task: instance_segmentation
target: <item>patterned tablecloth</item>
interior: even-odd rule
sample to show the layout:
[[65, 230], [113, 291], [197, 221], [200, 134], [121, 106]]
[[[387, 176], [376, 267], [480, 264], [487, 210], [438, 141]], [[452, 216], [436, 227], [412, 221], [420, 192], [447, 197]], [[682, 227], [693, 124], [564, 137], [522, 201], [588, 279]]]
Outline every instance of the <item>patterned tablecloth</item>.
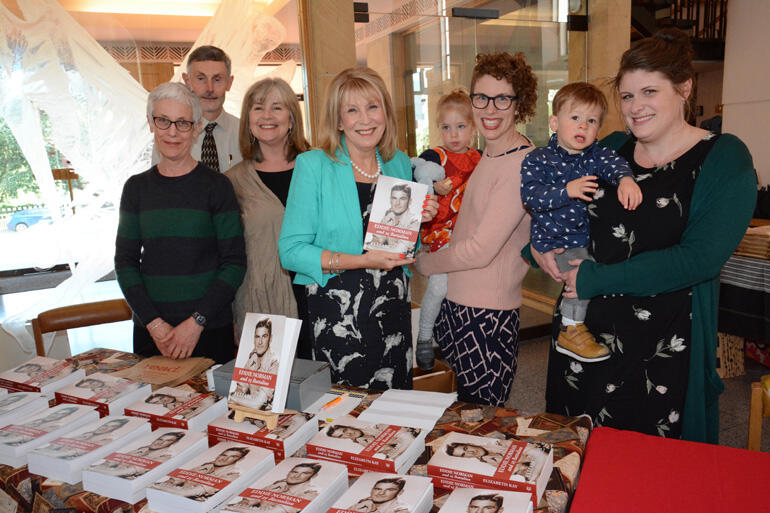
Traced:
[[[431, 458], [434, 443], [444, 435], [452, 431], [508, 439], [543, 441], [554, 445], [554, 468], [546, 490], [537, 511], [544, 513], [564, 513], [574, 492], [591, 426], [589, 418], [583, 417], [568, 417], [550, 414], [539, 414], [531, 415], [517, 410], [456, 402], [448, 408], [426, 439], [426, 451], [410, 470], [410, 474], [425, 475], [427, 461]], [[71, 485], [29, 473], [26, 466], [16, 468], [0, 465], [0, 487], [18, 503], [20, 512], [47, 513], [147, 513], [146, 500], [133, 505], [84, 491], [81, 483]], [[79, 355], [88, 373], [109, 371], [109, 366]], [[380, 394], [369, 394], [351, 415], [358, 415]], [[448, 492], [436, 488], [434, 512], [442, 505]], [[205, 391], [205, 377], [186, 383], [201, 392]], [[135, 354], [120, 361], [126, 362], [137, 359]]]

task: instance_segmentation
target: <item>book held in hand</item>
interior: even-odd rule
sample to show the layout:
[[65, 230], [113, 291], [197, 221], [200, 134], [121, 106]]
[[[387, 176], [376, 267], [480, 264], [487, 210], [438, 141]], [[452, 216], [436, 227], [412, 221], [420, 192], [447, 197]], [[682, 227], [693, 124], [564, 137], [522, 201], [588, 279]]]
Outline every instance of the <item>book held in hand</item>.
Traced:
[[409, 259], [414, 256], [422, 218], [423, 203], [428, 192], [428, 185], [422, 184], [388, 176], [380, 175], [378, 179], [364, 241], [364, 250], [381, 250], [404, 255]]
[[112, 452], [116, 449], [151, 431], [150, 423], [143, 418], [120, 416], [108, 416], [79, 428], [56, 439], [28, 453], [28, 463], [30, 472], [72, 484], [82, 481], [82, 469]]
[[387, 473], [365, 472], [355, 482], [334, 504], [327, 513], [429, 513], [433, 505], [433, 484], [430, 478], [425, 477]]
[[178, 388], [164, 387], [157, 390], [147, 397], [125, 407], [125, 415], [142, 417], [150, 420], [153, 429], [160, 427], [174, 427], [199, 431], [205, 431], [209, 422], [225, 413], [227, 409], [226, 401], [222, 399], [218, 401], [212, 395], [199, 393]]
[[71, 405], [67, 404], [52, 407], [0, 428], [0, 463], [16, 467], [26, 464], [28, 452], [86, 424], [99, 418], [98, 412], [92, 406]]
[[16, 392], [9, 393], [0, 398], [0, 427], [26, 417], [40, 411], [47, 409], [49, 404], [48, 399], [45, 395], [37, 392]]
[[57, 404], [66, 403], [89, 405], [96, 407], [101, 416], [114, 415], [122, 415], [125, 407], [150, 395], [151, 391], [150, 385], [125, 379], [102, 373], [94, 373], [70, 385], [62, 388], [55, 393]]
[[284, 411], [301, 321], [279, 315], [252, 313], [246, 313], [229, 392], [229, 404], [267, 412], [280, 413]]
[[347, 490], [348, 478], [346, 466], [338, 463], [293, 457], [285, 460], [251, 484], [237, 496], [228, 501], [221, 511], [228, 512], [255, 513], [323, 513]]
[[309, 457], [340, 462], [353, 467], [353, 471], [357, 473], [361, 469], [374, 471], [404, 473], [423, 452], [426, 433], [421, 429], [384, 424], [376, 424], [363, 421], [351, 416], [344, 416], [336, 419], [325, 427], [305, 445]]
[[302, 413], [280, 415], [277, 422], [277, 426], [272, 430], [268, 429], [262, 420], [247, 417], [241, 422], [234, 422], [232, 411], [225, 415], [217, 418], [208, 425], [209, 444], [213, 445], [223, 441], [229, 440], [267, 448], [274, 452], [276, 462], [280, 462], [288, 455], [293, 454], [318, 432], [318, 424], [316, 419], [312, 414]]
[[232, 495], [241, 491], [251, 482], [274, 467], [274, 459], [271, 450], [228, 441], [219, 443], [174, 470], [150, 486], [147, 491], [148, 505], [151, 510], [166, 513], [205, 513], [220, 504]]
[[453, 490], [438, 513], [532, 513], [533, 507], [530, 494], [525, 492], [506, 491], [477, 488], [462, 488]]
[[69, 361], [38, 356], [18, 366], [4, 372], [0, 373], [0, 387], [4, 388], [11, 392], [39, 392], [45, 394], [49, 399], [53, 399], [55, 391], [85, 377], [85, 371], [81, 369], [76, 370]]
[[133, 504], [145, 498], [147, 486], [174, 469], [207, 449], [207, 441], [204, 433], [176, 428], [163, 427], [149, 433], [116, 450], [83, 470], [83, 488], [88, 491]]
[[549, 480], [553, 466], [553, 450], [549, 444], [539, 442], [533, 443], [515, 440], [503, 440], [454, 432], [449, 434], [435, 451], [428, 463], [427, 470], [428, 476], [432, 478], [436, 487], [447, 489], [453, 489], [461, 487], [489, 487], [495, 489], [529, 492], [532, 496], [532, 503], [537, 505]]

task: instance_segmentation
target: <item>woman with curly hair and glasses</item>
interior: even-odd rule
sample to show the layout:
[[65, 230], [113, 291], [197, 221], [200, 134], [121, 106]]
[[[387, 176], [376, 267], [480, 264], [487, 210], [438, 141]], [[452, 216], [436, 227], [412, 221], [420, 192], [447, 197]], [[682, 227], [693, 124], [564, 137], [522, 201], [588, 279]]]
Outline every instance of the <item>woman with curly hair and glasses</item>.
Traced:
[[448, 287], [435, 330], [438, 343], [444, 356], [457, 375], [458, 397], [463, 401], [501, 406], [507, 400], [516, 369], [518, 352], [519, 310], [522, 301], [521, 283], [527, 271], [527, 264], [519, 254], [529, 240], [529, 218], [522, 205], [520, 196], [521, 166], [524, 156], [535, 147], [530, 140], [516, 130], [516, 123], [526, 122], [535, 112], [537, 79], [522, 53], [513, 54], [503, 53], [477, 55], [471, 83], [471, 98], [475, 125], [486, 143], [482, 157], [467, 183], [462, 206], [453, 233], [452, 243], [444, 251], [419, 254], [416, 265], [421, 274], [448, 273]]

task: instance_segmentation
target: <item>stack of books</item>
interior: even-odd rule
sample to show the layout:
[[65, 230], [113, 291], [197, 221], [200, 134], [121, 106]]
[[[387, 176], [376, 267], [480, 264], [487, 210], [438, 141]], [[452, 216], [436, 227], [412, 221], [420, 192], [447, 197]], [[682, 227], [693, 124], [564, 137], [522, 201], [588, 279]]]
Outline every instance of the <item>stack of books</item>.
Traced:
[[73, 484], [81, 482], [83, 468], [104, 457], [118, 448], [150, 432], [151, 428], [147, 420], [135, 417], [109, 416], [84, 426], [52, 441], [48, 444], [34, 450], [28, 454], [28, 464], [30, 472], [53, 479]]
[[55, 392], [55, 396], [57, 404], [66, 403], [79, 404], [95, 406], [102, 417], [109, 415], [122, 415], [125, 407], [149, 396], [152, 390], [150, 385], [125, 379], [102, 373], [94, 373], [78, 381]]
[[527, 492], [531, 494], [533, 504], [538, 504], [552, 472], [553, 464], [553, 451], [550, 445], [542, 442], [532, 443], [515, 440], [503, 440], [454, 432], [449, 434], [435, 451], [428, 463], [427, 472], [436, 487], [446, 489], [466, 488], [480, 486], [494, 489]]
[[411, 428], [385, 424], [377, 424], [366, 422], [351, 416], [344, 416], [336, 419], [325, 427], [306, 444], [307, 455], [312, 458], [339, 462], [347, 465], [351, 473], [358, 474], [370, 471], [405, 473], [424, 450], [426, 432], [417, 428]]
[[38, 392], [44, 394], [49, 399], [53, 399], [55, 391], [63, 387], [71, 384], [85, 377], [85, 371], [81, 369], [75, 370], [74, 366], [68, 361], [38, 356], [22, 364], [4, 372], [0, 373], [0, 387], [4, 388], [11, 392]]
[[83, 488], [88, 491], [133, 504], [146, 497], [146, 487], [195, 456], [206, 450], [207, 442], [204, 433], [172, 428], [160, 428], [143, 436], [124, 446], [83, 470]]
[[0, 426], [4, 426], [9, 424], [16, 420], [21, 419], [48, 408], [48, 400], [46, 396], [42, 394], [34, 392], [17, 392], [15, 393], [9, 393], [0, 398]]
[[284, 460], [266, 474], [251, 484], [242, 492], [227, 503], [221, 510], [225, 512], [254, 513], [274, 513], [278, 512], [295, 513], [324, 513], [347, 489], [348, 481], [347, 470], [344, 465], [330, 462], [322, 462], [309, 459], [292, 457]]
[[[433, 505], [433, 485], [431, 479], [426, 477], [382, 473], [368, 472], [361, 475], [356, 481], [334, 504], [328, 513], [345, 513], [354, 511], [364, 513], [429, 513]], [[479, 511], [478, 513], [488, 513]]]
[[99, 414], [93, 407], [76, 405], [59, 405], [36, 413], [20, 420], [16, 423], [10, 424], [0, 428], [0, 463], [17, 467], [27, 464], [27, 453], [88, 423], [95, 421], [99, 418]]
[[150, 510], [166, 513], [206, 513], [245, 488], [250, 483], [274, 467], [274, 458], [270, 450], [229, 441], [219, 443], [172, 471], [165, 477], [157, 481], [147, 489], [148, 506]]
[[745, 235], [735, 251], [736, 255], [768, 260], [770, 260], [770, 225], [748, 228]]
[[247, 313], [245, 319], [229, 391], [229, 400], [231, 404], [255, 410], [277, 413], [282, 413], [285, 408], [295, 351], [301, 325], [301, 321], [283, 316], [257, 313]]
[[198, 431], [204, 431], [212, 420], [226, 413], [227, 405], [224, 399], [217, 401], [212, 395], [169, 387], [164, 387], [157, 390], [149, 396], [130, 405], [125, 408], [125, 415], [142, 417], [149, 419], [154, 429], [160, 427], [173, 427]]
[[268, 429], [262, 420], [246, 417], [243, 422], [234, 422], [233, 411], [216, 419], [208, 425], [209, 446], [227, 440], [263, 447], [273, 451], [276, 462], [280, 462], [288, 455], [293, 454], [318, 433], [318, 424], [316, 418], [311, 414], [303, 413], [280, 415], [277, 422], [277, 426], [272, 430]]
[[438, 513], [532, 513], [533, 507], [530, 494], [521, 492], [504, 491], [476, 488], [463, 488], [453, 490]]

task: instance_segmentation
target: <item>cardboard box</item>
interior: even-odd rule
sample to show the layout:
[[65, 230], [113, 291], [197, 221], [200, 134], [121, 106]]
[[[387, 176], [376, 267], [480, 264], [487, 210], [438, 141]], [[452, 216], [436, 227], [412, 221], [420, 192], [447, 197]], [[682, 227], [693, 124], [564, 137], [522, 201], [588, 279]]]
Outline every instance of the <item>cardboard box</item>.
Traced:
[[[322, 397], [331, 387], [330, 368], [328, 363], [296, 358], [293, 364], [286, 404], [287, 409], [302, 411]], [[235, 359], [213, 370], [216, 396], [228, 396], [235, 362]]]
[[414, 390], [441, 392], [448, 393], [456, 391], [456, 375], [446, 363], [436, 360], [434, 369], [428, 371], [424, 371], [416, 367], [414, 369], [413, 386]]

